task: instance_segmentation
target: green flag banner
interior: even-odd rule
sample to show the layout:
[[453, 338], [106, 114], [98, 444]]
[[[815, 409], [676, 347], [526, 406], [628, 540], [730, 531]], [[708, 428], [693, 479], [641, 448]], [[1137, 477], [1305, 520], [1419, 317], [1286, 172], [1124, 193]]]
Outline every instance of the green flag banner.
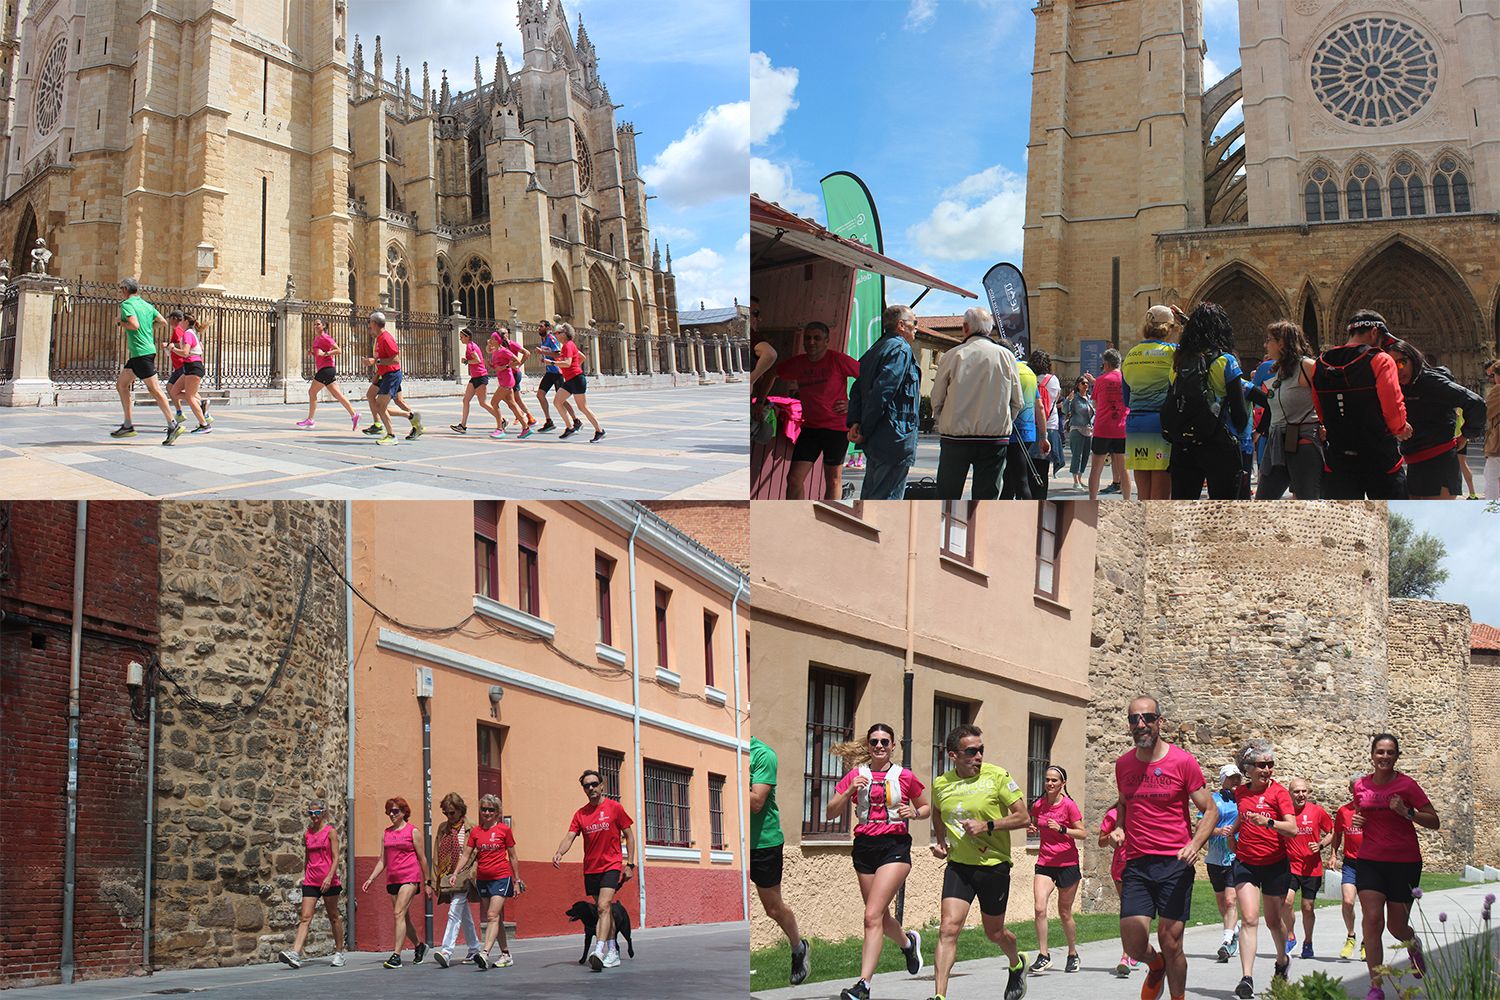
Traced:
[[[829, 230], [838, 236], [854, 240], [884, 253], [878, 216], [868, 189], [856, 175], [842, 170], [824, 177], [821, 182]], [[881, 314], [884, 307], [884, 276], [861, 270], [856, 275], [846, 353], [857, 359], [879, 338]]]

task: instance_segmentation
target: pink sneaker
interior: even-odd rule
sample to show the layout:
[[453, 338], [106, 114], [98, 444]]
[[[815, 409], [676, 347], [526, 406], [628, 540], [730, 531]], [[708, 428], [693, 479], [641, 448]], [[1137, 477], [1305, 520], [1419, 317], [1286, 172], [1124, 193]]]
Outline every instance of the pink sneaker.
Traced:
[[296, 423], [296, 426], [303, 428], [310, 429], [315, 427], [315, 421], [311, 419], [305, 419]]
[[502, 429], [497, 429], [492, 431], [489, 436], [493, 439], [500, 439], [506, 437], [506, 432]]
[[357, 431], [359, 424], [361, 419], [359, 414], [354, 414], [352, 418], [352, 428], [350, 429]]

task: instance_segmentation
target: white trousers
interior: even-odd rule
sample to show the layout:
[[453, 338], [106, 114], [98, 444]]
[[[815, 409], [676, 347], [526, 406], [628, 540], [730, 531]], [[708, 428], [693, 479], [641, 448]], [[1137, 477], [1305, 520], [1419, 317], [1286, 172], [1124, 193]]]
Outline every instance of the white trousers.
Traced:
[[472, 907], [462, 893], [454, 895], [449, 906], [447, 921], [442, 943], [442, 950], [449, 955], [457, 941], [460, 928], [463, 931], [469, 952], [474, 953], [480, 949], [481, 941], [473, 920]]
[[1500, 457], [1487, 457], [1483, 468], [1484, 494], [1487, 500], [1500, 500]]

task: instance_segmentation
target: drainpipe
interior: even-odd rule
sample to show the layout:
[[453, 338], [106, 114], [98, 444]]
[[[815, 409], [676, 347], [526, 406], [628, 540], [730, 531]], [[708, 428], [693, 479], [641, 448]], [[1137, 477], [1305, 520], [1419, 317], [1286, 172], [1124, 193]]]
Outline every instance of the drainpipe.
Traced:
[[[347, 696], [346, 832], [345, 838], [346, 860], [345, 884], [351, 887], [344, 895], [347, 901], [345, 933], [345, 951], [355, 952], [355, 894], [352, 890], [355, 877], [355, 731], [356, 722], [355, 707], [354, 630], [353, 603], [346, 588], [344, 595], [346, 609], [345, 624], [346, 657], [348, 663]], [[344, 502], [344, 578], [353, 581], [352, 550], [352, 503]]]
[[[909, 767], [911, 762], [913, 715], [914, 661], [914, 644], [917, 550], [917, 526], [918, 504], [908, 502], [908, 545], [906, 575], [905, 610], [905, 642], [903, 684], [902, 751], [903, 762]], [[904, 919], [905, 882], [898, 890], [895, 916], [898, 923]]]
[[61, 941], [61, 979], [64, 984], [72, 984], [74, 975], [74, 951], [73, 947], [76, 877], [78, 754], [80, 730], [80, 690], [82, 627], [87, 529], [87, 501], [78, 501], [76, 511], [73, 595], [73, 604], [70, 638], [70, 672], [68, 714], [68, 752], [67, 761], [64, 899]]
[[157, 694], [155, 682], [153, 679], [148, 696], [149, 704], [149, 722], [147, 776], [146, 787], [146, 845], [144, 881], [143, 936], [143, 966], [149, 974], [152, 970], [152, 900], [154, 853], [154, 765], [157, 730], [156, 721]]
[[[422, 743], [424, 786], [424, 808], [423, 821], [424, 849], [430, 867], [432, 863], [432, 833], [431, 810], [432, 803], [430, 698], [424, 697], [418, 699], [421, 708], [422, 720]], [[433, 940], [433, 893], [423, 891], [426, 941], [430, 944]]]
[[[637, 511], [635, 524], [628, 539], [628, 570], [630, 607], [633, 710], [633, 735], [636, 815], [644, 824], [644, 786], [642, 768], [640, 713], [640, 679], [635, 541], [643, 522], [642, 514]], [[644, 830], [638, 830], [641, 856], [637, 864], [638, 896], [638, 926], [645, 927], [647, 917], [647, 897]]]
[[746, 811], [742, 745], [742, 718], [740, 708], [740, 672], [739, 641], [740, 635], [737, 622], [737, 609], [746, 582], [742, 577], [737, 583], [736, 592], [731, 604], [731, 642], [733, 653], [732, 661], [733, 665], [736, 774], [737, 800], [738, 804], [740, 857], [741, 863], [742, 919], [749, 920], [748, 898], [747, 835], [745, 819]]

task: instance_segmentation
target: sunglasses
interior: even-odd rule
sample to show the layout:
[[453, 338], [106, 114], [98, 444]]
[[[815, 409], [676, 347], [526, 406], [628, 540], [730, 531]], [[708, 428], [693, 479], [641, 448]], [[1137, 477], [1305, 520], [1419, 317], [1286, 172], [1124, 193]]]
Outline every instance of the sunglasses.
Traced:
[[1127, 718], [1130, 724], [1134, 725], [1139, 724], [1144, 724], [1148, 725], [1156, 722], [1160, 719], [1160, 714], [1155, 712], [1147, 712], [1143, 713], [1128, 713]]
[[482, 813], [494, 813], [498, 811], [495, 807], [481, 807], [479, 811]]
[[398, 808], [394, 808], [387, 810], [387, 815], [403, 815], [403, 811]]
[[583, 783], [582, 787], [586, 790], [589, 790], [600, 787], [600, 782], [595, 781], [593, 782], [589, 782]]
[[986, 751], [982, 744], [977, 746], [963, 747], [956, 752], [964, 757], [972, 757], [982, 755]]
[[1269, 761], [1256, 761], [1253, 766], [1257, 768], [1269, 770], [1275, 768], [1275, 763], [1274, 759]]
[[874, 748], [891, 746], [893, 742], [891, 739], [870, 739], [868, 742], [870, 747]]

